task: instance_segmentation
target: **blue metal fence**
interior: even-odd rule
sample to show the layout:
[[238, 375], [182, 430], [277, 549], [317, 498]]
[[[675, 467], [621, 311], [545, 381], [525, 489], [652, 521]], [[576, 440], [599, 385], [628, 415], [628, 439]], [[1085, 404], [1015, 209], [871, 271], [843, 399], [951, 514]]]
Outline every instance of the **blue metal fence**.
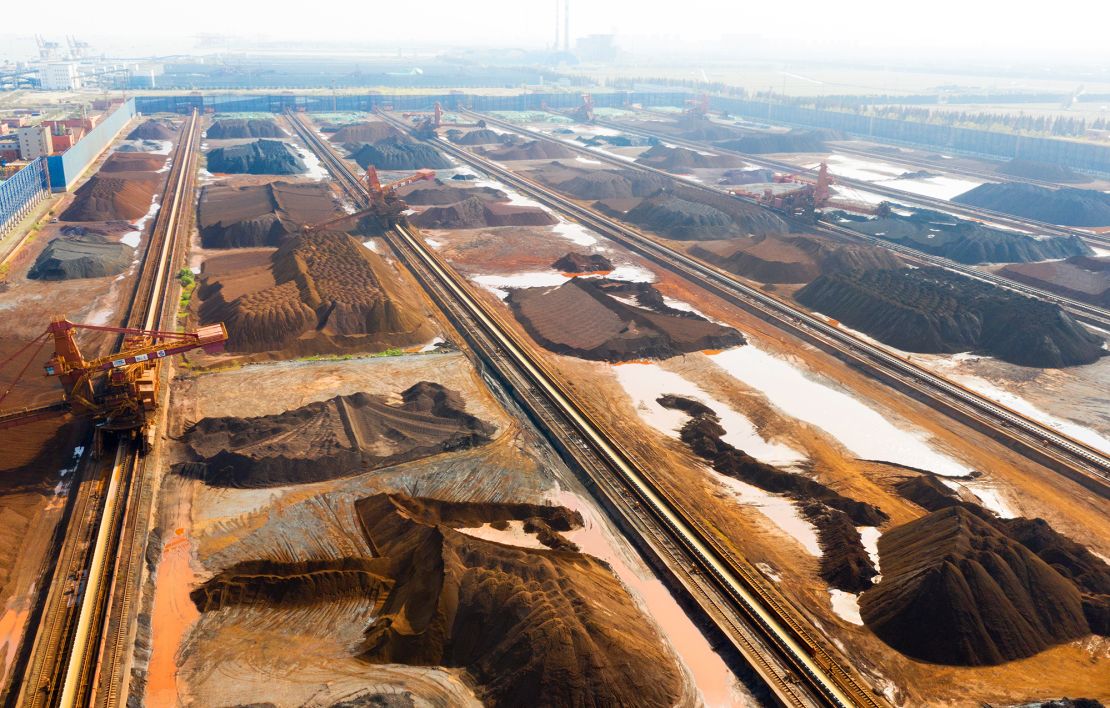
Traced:
[[0, 184], [0, 236], [4, 235], [23, 219], [35, 206], [48, 196], [50, 189], [50, 182], [45, 158], [37, 158], [16, 173], [10, 178]]
[[67, 151], [60, 155], [49, 156], [50, 185], [54, 191], [65, 191], [74, 183], [111, 143], [134, 116], [136, 112], [135, 99], [129, 99]]

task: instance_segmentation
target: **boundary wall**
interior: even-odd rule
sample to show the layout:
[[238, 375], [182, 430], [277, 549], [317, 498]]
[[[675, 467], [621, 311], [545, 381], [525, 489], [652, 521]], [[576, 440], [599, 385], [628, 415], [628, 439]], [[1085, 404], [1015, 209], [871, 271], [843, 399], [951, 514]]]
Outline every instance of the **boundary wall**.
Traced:
[[126, 101], [110, 115], [68, 150], [60, 155], [49, 156], [50, 187], [56, 192], [67, 191], [72, 184], [83, 175], [89, 166], [98, 158], [136, 114], [135, 99], [131, 98]]

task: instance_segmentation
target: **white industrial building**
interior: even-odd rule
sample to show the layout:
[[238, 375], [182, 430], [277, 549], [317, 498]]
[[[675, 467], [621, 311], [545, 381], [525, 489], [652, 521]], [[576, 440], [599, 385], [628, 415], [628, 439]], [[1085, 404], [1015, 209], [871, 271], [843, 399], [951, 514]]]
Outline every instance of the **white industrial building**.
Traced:
[[48, 90], [72, 90], [80, 88], [80, 80], [77, 63], [73, 62], [51, 62], [41, 66], [39, 70], [40, 79], [42, 88]]

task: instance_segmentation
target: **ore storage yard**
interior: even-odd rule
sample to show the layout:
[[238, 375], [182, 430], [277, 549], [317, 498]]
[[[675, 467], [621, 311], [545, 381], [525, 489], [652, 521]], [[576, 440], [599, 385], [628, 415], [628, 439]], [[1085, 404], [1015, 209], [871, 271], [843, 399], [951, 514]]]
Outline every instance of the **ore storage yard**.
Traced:
[[[20, 707], [800, 706], [1096, 708], [1110, 701], [1110, 73], [1090, 67], [1077, 91], [1071, 69], [984, 64], [933, 70], [908, 58], [931, 40], [912, 37], [903, 63], [774, 56], [774, 33], [753, 29], [748, 47], [678, 37], [672, 54], [647, 54], [643, 39], [668, 29], [665, 12], [642, 7], [639, 29], [605, 25], [612, 10], [560, 0], [529, 15], [543, 32], [458, 45], [433, 31], [484, 14], [524, 28], [524, 9], [496, 1], [480, 11], [442, 3], [399, 35], [289, 42], [297, 23], [342, 33], [336, 19], [367, 8], [255, 20], [273, 38], [214, 35], [215, 15], [150, 11], [143, 41], [102, 40], [73, 17], [15, 36], [0, 56], [0, 706]], [[196, 36], [158, 45], [153, 16]]]

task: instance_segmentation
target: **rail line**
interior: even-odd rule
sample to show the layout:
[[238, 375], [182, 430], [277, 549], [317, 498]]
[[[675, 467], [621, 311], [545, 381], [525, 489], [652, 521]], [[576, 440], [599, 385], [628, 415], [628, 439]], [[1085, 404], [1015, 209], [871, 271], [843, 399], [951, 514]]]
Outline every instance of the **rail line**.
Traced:
[[[926, 253], [916, 249], [830, 223], [805, 224], [798, 222], [801, 227], [882, 247], [897, 253], [905, 259], [917, 265], [940, 267], [959, 274], [1032, 297], [1057, 304], [1079, 321], [1105, 331], [1110, 331], [1110, 311], [1095, 305], [1070, 298], [939, 256]], [[684, 179], [661, 169], [613, 157], [576, 144], [558, 140], [549, 135], [522, 127], [488, 115], [462, 111], [505, 129], [537, 139], [552, 141], [595, 159], [623, 168], [653, 173], [698, 191], [704, 191], [719, 196], [727, 193], [713, 187]], [[603, 121], [594, 121], [601, 124], [678, 144], [682, 142], [647, 132], [627, 129], [620, 123], [607, 124]], [[719, 150], [712, 146], [690, 143], [700, 149], [712, 149], [718, 152], [736, 155], [753, 162], [759, 161], [744, 154]], [[758, 206], [754, 199], [738, 196], [732, 197]], [[789, 166], [792, 171], [798, 172], [797, 166]]]
[[[1099, 247], [1110, 247], [1110, 236], [1081, 229], [1075, 229], [979, 207], [973, 207], [857, 179], [835, 176], [837, 182], [850, 187], [886, 196], [915, 205], [925, 206], [981, 221], [989, 221], [1025, 231], [1031, 231], [1060, 236], [1074, 236]], [[683, 147], [739, 157], [755, 165], [789, 173], [805, 173], [816, 174], [816, 169], [723, 148], [709, 143], [657, 134], [645, 129], [619, 122], [594, 119], [596, 124], [645, 137], [653, 137]], [[928, 162], [914, 163], [908, 158], [875, 155], [856, 148], [838, 146], [833, 150], [916, 167], [927, 166], [942, 168], [949, 172], [994, 182], [1021, 182], [1059, 189], [1058, 184], [1024, 178], [993, 175]]]
[[[133, 502], [142, 496], [146, 474], [138, 447], [120, 438], [103, 458], [112, 460], [110, 467], [87, 479], [74, 481], [75, 498], [59, 559], [49, 585], [44, 608], [18, 694], [17, 705], [33, 708], [44, 706], [85, 706], [94, 701], [98, 686], [107, 686], [104, 705], [118, 705], [118, 675], [124, 658], [132, 582], [135, 578], [135, 529], [139, 521]], [[171, 280], [183, 206], [187, 206], [195, 180], [199, 117], [194, 111], [176, 148], [161, 206], [145, 250], [142, 267], [125, 317], [126, 326], [156, 329], [165, 314], [165, 293]], [[107, 635], [103, 630], [110, 626], [117, 628]]]
[[[509, 386], [510, 391], [560, 448], [579, 455], [588, 450], [594, 462], [578, 461], [596, 488], [609, 495], [608, 506], [630, 506], [648, 515], [655, 531], [633, 520], [624, 522], [650, 537], [638, 541], [669, 559], [668, 568], [680, 568], [686, 577], [678, 579], [696, 601], [709, 603], [706, 614], [786, 705], [878, 706], [878, 701], [811, 636], [796, 615], [753, 567], [728, 548], [728, 543], [685, 512], [682, 505], [666, 493], [620, 444], [597, 423], [539, 358], [502, 317], [474, 295], [466, 281], [429, 249], [409, 225], [400, 225], [386, 235], [392, 247], [476, 350]], [[290, 113], [293, 125], [356, 200], [365, 193], [347, 165], [307, 126]]]
[[[658, 264], [708, 288], [712, 292], [803, 339], [884, 380], [985, 433], [1038, 462], [1046, 465], [1105, 497], [1110, 495], [1110, 460], [1105, 453], [947, 379], [824, 321], [786, 302], [742, 283], [734, 275], [679, 252], [631, 227], [608, 218], [563, 196], [544, 186], [446, 141], [437, 140], [434, 145], [460, 160], [510, 185], [647, 257]], [[396, 127], [410, 127], [395, 119], [389, 119]]]

